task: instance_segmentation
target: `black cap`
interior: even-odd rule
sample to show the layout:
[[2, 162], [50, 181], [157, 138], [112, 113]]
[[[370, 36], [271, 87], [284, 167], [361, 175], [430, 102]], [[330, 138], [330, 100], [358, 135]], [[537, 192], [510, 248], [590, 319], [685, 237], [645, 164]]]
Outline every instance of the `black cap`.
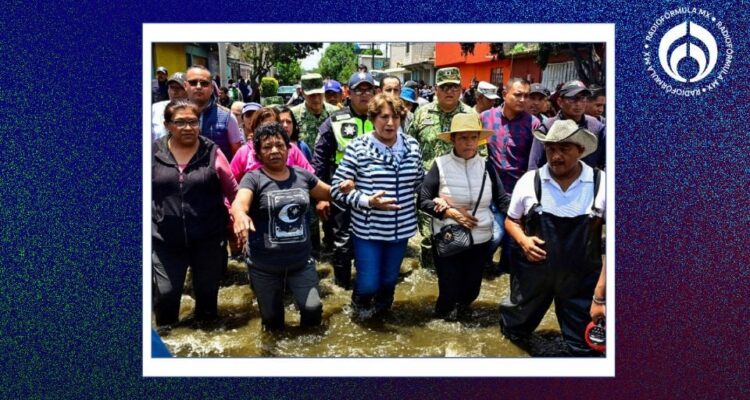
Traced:
[[550, 93], [548, 89], [544, 86], [539, 83], [535, 83], [530, 86], [530, 94], [534, 94], [536, 93], [544, 95], [545, 97], [549, 97]]
[[566, 98], [574, 97], [580, 93], [584, 93], [587, 97], [591, 97], [591, 92], [581, 81], [577, 80], [573, 80], [565, 83], [562, 87], [559, 92], [561, 97]]

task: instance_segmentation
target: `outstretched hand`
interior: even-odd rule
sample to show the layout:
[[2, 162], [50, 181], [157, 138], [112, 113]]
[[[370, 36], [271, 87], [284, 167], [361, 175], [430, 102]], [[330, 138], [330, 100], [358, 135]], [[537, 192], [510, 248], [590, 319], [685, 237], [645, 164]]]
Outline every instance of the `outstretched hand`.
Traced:
[[238, 246], [243, 247], [247, 241], [250, 231], [255, 232], [255, 228], [253, 222], [247, 214], [244, 214], [235, 219], [234, 224], [234, 232], [237, 238], [237, 242]]
[[392, 211], [400, 209], [395, 198], [383, 197], [385, 195], [385, 191], [380, 191], [370, 196], [369, 203], [370, 206], [378, 209]]

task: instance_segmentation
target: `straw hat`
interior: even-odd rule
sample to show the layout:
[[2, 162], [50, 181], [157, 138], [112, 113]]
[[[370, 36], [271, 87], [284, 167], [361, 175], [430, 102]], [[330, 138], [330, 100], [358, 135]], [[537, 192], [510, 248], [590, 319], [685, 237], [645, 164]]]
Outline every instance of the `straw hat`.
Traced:
[[436, 137], [446, 142], [451, 142], [451, 133], [468, 132], [479, 132], [479, 141], [483, 141], [494, 133], [492, 130], [483, 129], [481, 122], [478, 115], [473, 113], [459, 113], [454, 116], [451, 122], [450, 131], [441, 133]]
[[559, 120], [555, 121], [549, 130], [546, 135], [541, 131], [537, 130], [533, 132], [536, 139], [543, 143], [559, 143], [566, 142], [575, 143], [585, 149], [580, 158], [583, 158], [596, 151], [598, 144], [598, 139], [596, 135], [585, 129], [578, 126], [575, 121], [568, 119], [566, 120]]

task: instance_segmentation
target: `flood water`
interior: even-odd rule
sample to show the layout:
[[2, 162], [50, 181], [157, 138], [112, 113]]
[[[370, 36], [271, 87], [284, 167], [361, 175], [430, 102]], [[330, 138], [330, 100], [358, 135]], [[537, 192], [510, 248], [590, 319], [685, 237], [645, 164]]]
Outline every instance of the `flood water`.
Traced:
[[[360, 323], [351, 322], [351, 291], [346, 291], [333, 284], [333, 271], [329, 260], [324, 258], [318, 265], [323, 311], [323, 325], [313, 329], [299, 329], [299, 315], [290, 294], [286, 300], [286, 329], [279, 333], [262, 332], [260, 315], [257, 303], [248, 283], [245, 263], [231, 260], [219, 293], [219, 320], [209, 324], [199, 325], [191, 320], [195, 302], [189, 293], [190, 281], [182, 298], [180, 317], [181, 322], [170, 331], [162, 334], [163, 340], [172, 353], [179, 357], [529, 357], [528, 353], [507, 340], [500, 332], [498, 304], [509, 294], [509, 275], [483, 278], [480, 296], [473, 304], [473, 318], [459, 322], [448, 322], [433, 317], [433, 309], [437, 295], [437, 276], [433, 270], [421, 268], [419, 261], [419, 235], [410, 241], [396, 290], [394, 304], [390, 314], [381, 319]], [[556, 336], [560, 332], [552, 308], [544, 318], [538, 330]]]

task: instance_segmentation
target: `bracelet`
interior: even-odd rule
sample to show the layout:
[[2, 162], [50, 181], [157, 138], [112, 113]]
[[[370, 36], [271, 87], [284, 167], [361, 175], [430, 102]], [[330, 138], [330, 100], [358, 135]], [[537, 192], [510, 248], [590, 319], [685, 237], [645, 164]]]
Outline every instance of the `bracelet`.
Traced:
[[597, 298], [594, 294], [592, 299], [595, 304], [600, 305], [606, 305], [606, 299], [602, 298], [602, 299]]

